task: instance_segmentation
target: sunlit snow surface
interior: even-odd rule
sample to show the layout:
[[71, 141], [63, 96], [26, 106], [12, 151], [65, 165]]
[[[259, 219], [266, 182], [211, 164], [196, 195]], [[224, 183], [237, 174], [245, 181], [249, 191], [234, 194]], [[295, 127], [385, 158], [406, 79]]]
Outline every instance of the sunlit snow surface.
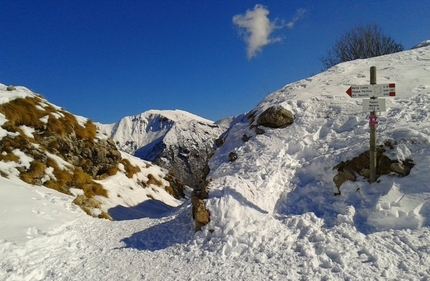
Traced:
[[[224, 145], [217, 150], [210, 163], [212, 181], [207, 202], [212, 221], [200, 232], [194, 234], [189, 200], [175, 208], [167, 208], [165, 204], [147, 203], [144, 218], [133, 220], [109, 221], [90, 218], [71, 204], [72, 198], [42, 187], [31, 187], [14, 178], [0, 178], [0, 211], [2, 215], [0, 233], [0, 276], [5, 280], [430, 280], [430, 147], [430, 46], [391, 55], [341, 64], [315, 76], [290, 84], [266, 97], [255, 109], [259, 113], [272, 105], [282, 105], [296, 115], [296, 123], [285, 129], [265, 129], [266, 134], [256, 135], [245, 117], [240, 116], [234, 121]], [[332, 196], [335, 188], [332, 179], [336, 172], [332, 168], [341, 161], [347, 161], [369, 148], [368, 113], [362, 113], [361, 99], [352, 99], [344, 92], [353, 84], [369, 84], [369, 67], [377, 66], [377, 83], [396, 83], [396, 98], [387, 98], [387, 111], [379, 113], [378, 145], [387, 140], [397, 144], [388, 156], [395, 160], [413, 159], [415, 165], [408, 177], [381, 176], [378, 183], [370, 184], [363, 178], [341, 185], [342, 196]], [[228, 153], [237, 152], [238, 158], [235, 162], [228, 162]], [[243, 133], [252, 137], [247, 143], [242, 141]], [[7, 99], [3, 90], [1, 100]]]

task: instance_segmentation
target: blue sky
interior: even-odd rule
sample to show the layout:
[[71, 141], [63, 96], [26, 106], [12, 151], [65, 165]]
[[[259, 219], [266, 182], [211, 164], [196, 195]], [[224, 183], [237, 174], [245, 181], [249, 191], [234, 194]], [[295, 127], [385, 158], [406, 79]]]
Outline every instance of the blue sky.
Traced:
[[0, 0], [0, 84], [25, 86], [42, 95], [52, 102], [75, 114], [84, 116], [101, 123], [113, 123], [126, 116], [140, 113], [150, 109], [181, 109], [212, 120], [244, 113], [254, 108], [265, 96], [289, 83], [319, 73], [322, 68], [320, 59], [342, 34], [354, 26], [371, 23], [380, 25], [384, 32], [408, 49], [422, 41], [430, 39], [430, 1], [417, 0], [367, 1], [332, 1], [308, 0], [298, 1], [276, 0], [269, 1], [227, 0], [115, 0], [42, 0]]

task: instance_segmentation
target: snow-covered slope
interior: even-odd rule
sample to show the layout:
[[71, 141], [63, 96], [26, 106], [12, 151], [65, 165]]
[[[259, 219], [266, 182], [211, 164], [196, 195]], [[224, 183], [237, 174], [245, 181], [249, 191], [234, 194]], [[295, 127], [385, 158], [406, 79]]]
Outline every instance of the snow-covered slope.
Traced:
[[[430, 160], [427, 155], [430, 136], [430, 123], [428, 117], [430, 97], [430, 47], [418, 49], [376, 58], [343, 63], [315, 76], [290, 84], [266, 97], [255, 109], [257, 115], [270, 106], [279, 105], [293, 112], [297, 120], [293, 125], [284, 129], [266, 129], [266, 134], [258, 135], [250, 128], [248, 119], [235, 124], [223, 147], [218, 150], [210, 163], [211, 175], [216, 181], [212, 186], [213, 190], [227, 191], [226, 186], [233, 185], [232, 189], [264, 213], [288, 215], [312, 212], [333, 224], [339, 214], [345, 215], [351, 205], [355, 212], [355, 223], [358, 228], [371, 228], [375, 230], [410, 227], [415, 228], [429, 224], [427, 217], [430, 192], [430, 187], [416, 187], [416, 177], [423, 178]], [[378, 145], [388, 141], [396, 145], [389, 157], [403, 160], [410, 157], [416, 164], [411, 176], [404, 178], [382, 177], [380, 183], [370, 185], [363, 180], [344, 186], [345, 196], [333, 197], [333, 167], [342, 161], [348, 160], [369, 148], [369, 138], [368, 113], [362, 113], [362, 99], [351, 98], [344, 92], [352, 85], [369, 85], [369, 70], [370, 66], [376, 66], [378, 83], [396, 83], [396, 98], [386, 98], [387, 111], [379, 113]], [[231, 151], [238, 153], [238, 160], [232, 163], [225, 160]], [[241, 141], [243, 133], [253, 137], [245, 143]], [[221, 211], [220, 217], [224, 217], [221, 210], [215, 208], [213, 216]], [[215, 204], [215, 198], [210, 204]]]
[[154, 163], [172, 171], [187, 185], [195, 187], [201, 180], [204, 174], [202, 173], [207, 162], [208, 156], [212, 151], [214, 141], [227, 128], [211, 121], [190, 113], [179, 110], [150, 110], [137, 115], [124, 117], [118, 123], [111, 125], [101, 126], [102, 130], [108, 134], [115, 142], [118, 148], [123, 151]]
[[[66, 218], [72, 211], [59, 208], [63, 203], [55, 193], [40, 200], [25, 198], [19, 204], [27, 204], [37, 211], [46, 203], [53, 204], [58, 212], [64, 212], [63, 225], [47, 229], [34, 238], [33, 223], [28, 222], [28, 241], [15, 242], [13, 238], [0, 237], [0, 274], [6, 280], [359, 280], [430, 280], [430, 225], [429, 221], [430, 177], [428, 170], [430, 163], [430, 46], [372, 59], [343, 63], [313, 77], [290, 84], [266, 97], [255, 109], [256, 114], [273, 105], [281, 105], [295, 114], [295, 124], [282, 129], [264, 128], [265, 134], [256, 135], [245, 115], [235, 120], [224, 143], [215, 153], [210, 162], [212, 182], [209, 186], [209, 197], [206, 204], [211, 213], [212, 221], [199, 232], [194, 235], [188, 202], [160, 217], [148, 216], [142, 219], [112, 222], [85, 217], [76, 221]], [[357, 181], [344, 183], [341, 187], [342, 196], [333, 196], [335, 170], [331, 169], [341, 161], [346, 161], [368, 149], [369, 139], [368, 114], [362, 112], [361, 99], [352, 99], [344, 92], [353, 84], [369, 84], [369, 67], [377, 66], [378, 83], [396, 83], [396, 97], [387, 99], [387, 111], [379, 113], [378, 145], [389, 139], [394, 148], [387, 151], [393, 159], [412, 159], [415, 164], [408, 176], [401, 178], [387, 175], [379, 177], [378, 182], [371, 184], [359, 177]], [[239, 156], [235, 162], [228, 161], [228, 154], [233, 151]], [[15, 212], [13, 208], [1, 201], [2, 211]], [[17, 237], [21, 234], [18, 229], [9, 231]], [[251, 137], [246, 143], [242, 139], [243, 133]]]

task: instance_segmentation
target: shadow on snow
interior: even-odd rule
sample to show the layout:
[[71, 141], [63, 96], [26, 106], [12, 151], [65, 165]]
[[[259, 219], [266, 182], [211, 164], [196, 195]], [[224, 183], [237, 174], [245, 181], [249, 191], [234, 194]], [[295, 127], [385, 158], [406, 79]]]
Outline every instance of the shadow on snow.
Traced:
[[359, 189], [359, 185], [351, 182], [345, 185], [349, 184], [349, 188], [342, 188], [342, 195], [338, 196], [334, 196], [334, 191], [333, 186], [328, 187], [322, 182], [315, 179], [304, 173], [298, 172], [290, 188], [282, 194], [276, 204], [275, 209], [276, 212], [283, 215], [301, 215], [310, 212], [314, 213], [318, 217], [324, 220], [325, 226], [330, 228], [338, 224], [338, 214], [348, 214], [348, 206], [354, 206], [355, 212], [352, 216], [353, 223], [357, 230], [365, 234], [373, 233], [377, 230], [367, 224], [367, 220], [369, 213], [369, 209], [374, 208], [378, 199], [389, 192], [389, 184], [382, 185], [364, 185], [365, 191]]
[[[129, 237], [120, 240], [125, 243], [125, 248], [131, 248], [139, 250], [145, 250], [154, 251], [163, 249], [180, 244], [184, 244], [194, 239], [194, 224], [191, 215], [191, 210], [185, 205], [174, 208], [161, 205], [156, 205], [157, 208], [152, 208], [154, 203], [148, 203], [155, 200], [150, 200], [141, 204], [134, 209], [133, 215], [129, 216], [124, 216], [124, 211], [126, 210], [119, 209], [114, 212], [119, 218], [126, 219], [126, 217], [132, 217], [136, 218], [138, 210], [144, 210], [141, 214], [146, 214], [146, 216], [138, 215], [141, 217], [147, 217], [157, 219], [159, 219], [158, 223], [139, 232], [133, 234]], [[156, 210], [161, 208], [164, 213], [157, 213]], [[158, 204], [165, 204], [156, 200]], [[145, 210], [148, 205], [150, 210]]]
[[170, 214], [175, 208], [166, 204], [163, 202], [156, 200], [147, 200], [135, 206], [131, 207], [127, 207], [119, 205], [115, 207], [108, 210], [109, 215], [116, 221], [131, 220], [145, 218], [161, 218], [166, 216]]

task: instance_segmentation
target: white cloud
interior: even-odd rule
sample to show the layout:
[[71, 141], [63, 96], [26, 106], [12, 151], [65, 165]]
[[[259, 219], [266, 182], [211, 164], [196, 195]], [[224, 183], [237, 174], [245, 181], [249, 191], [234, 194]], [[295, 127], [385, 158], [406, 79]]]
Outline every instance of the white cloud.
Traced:
[[306, 10], [304, 9], [298, 9], [296, 12], [296, 13], [291, 21], [286, 24], [287, 27], [291, 29], [292, 29], [297, 21], [303, 17], [303, 16], [306, 12]]
[[239, 27], [242, 36], [247, 45], [247, 56], [249, 60], [256, 55], [265, 45], [281, 41], [282, 39], [278, 37], [271, 37], [274, 30], [284, 28], [284, 27], [293, 28], [294, 24], [302, 17], [306, 10], [302, 9], [298, 10], [292, 20], [286, 24], [285, 23], [277, 24], [278, 20], [270, 21], [268, 17], [269, 11], [264, 5], [256, 4], [253, 10], [247, 10], [245, 14], [238, 14], [233, 17], [233, 23]]

